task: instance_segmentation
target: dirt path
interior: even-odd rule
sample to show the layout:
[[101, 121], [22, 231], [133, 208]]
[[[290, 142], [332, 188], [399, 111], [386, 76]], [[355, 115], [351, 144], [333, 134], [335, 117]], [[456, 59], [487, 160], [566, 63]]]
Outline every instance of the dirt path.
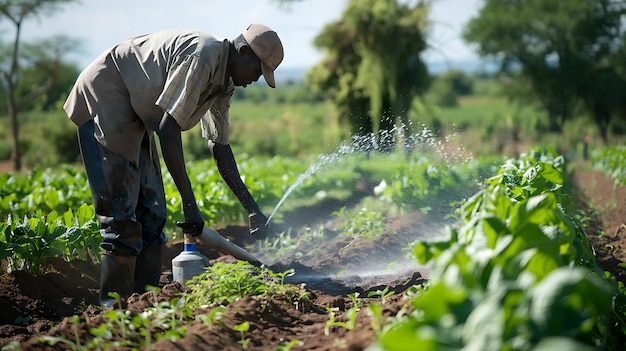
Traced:
[[626, 271], [618, 264], [626, 262], [626, 187], [615, 187], [613, 181], [606, 178], [602, 173], [595, 171], [579, 171], [574, 174], [574, 181], [578, 190], [578, 195], [582, 196], [581, 203], [588, 209], [591, 222], [587, 232], [590, 238], [591, 244], [596, 254], [598, 265], [605, 270], [610, 272], [622, 282], [626, 282]]

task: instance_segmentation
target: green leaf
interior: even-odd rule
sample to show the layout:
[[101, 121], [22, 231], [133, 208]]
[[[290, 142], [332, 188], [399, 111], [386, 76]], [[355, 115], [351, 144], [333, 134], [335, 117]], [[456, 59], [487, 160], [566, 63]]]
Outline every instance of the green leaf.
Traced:
[[537, 345], [530, 350], [533, 351], [552, 351], [556, 350], [577, 351], [595, 351], [599, 349], [588, 344], [584, 344], [574, 339], [569, 338], [565, 337], [560, 337], [556, 336], [558, 337], [543, 338]]
[[243, 332], [247, 332], [248, 331], [250, 327], [250, 323], [246, 321], [244, 322], [236, 325], [231, 328], [235, 331]]
[[415, 319], [407, 319], [394, 326], [383, 334], [380, 338], [379, 341], [385, 350], [406, 351], [414, 351], [419, 344], [419, 351], [439, 351], [443, 349], [438, 346], [436, 339], [437, 334], [433, 327], [423, 325]]
[[414, 248], [413, 250], [414, 254], [417, 259], [418, 263], [423, 265], [429, 262], [434, 256], [432, 252], [430, 251], [429, 246], [423, 242], [418, 241], [414, 244]]
[[418, 298], [412, 301], [412, 304], [415, 308], [424, 312], [423, 321], [426, 323], [437, 322], [446, 315], [452, 313], [459, 320], [464, 320], [471, 310], [471, 304], [468, 300], [467, 291], [461, 288], [453, 289], [440, 282], [431, 286]]
[[542, 165], [541, 176], [556, 186], [550, 190], [554, 190], [559, 187], [563, 184], [563, 179], [562, 172], [554, 167], [553, 164], [545, 163]]
[[43, 196], [44, 196], [44, 203], [51, 209], [56, 209], [59, 204], [59, 196], [58, 191], [54, 188], [49, 188], [47, 189], [46, 189]]
[[71, 226], [75, 225], [74, 220], [74, 215], [72, 209], [68, 209], [68, 210], [64, 212], [62, 217], [63, 219], [63, 224], [68, 227]]
[[493, 216], [489, 216], [482, 219], [480, 223], [483, 225], [479, 228], [482, 228], [484, 232], [484, 235], [487, 241], [487, 247], [491, 248], [491, 249], [495, 248], [498, 238], [506, 234], [508, 231], [506, 224], [499, 218]]
[[543, 336], [574, 335], [588, 330], [581, 330], [586, 324], [610, 313], [612, 308], [613, 288], [601, 278], [587, 270], [580, 268], [563, 267], [554, 271], [541, 281], [531, 293], [531, 302], [530, 316]]
[[84, 203], [78, 208], [76, 215], [77, 216], [78, 226], [82, 227], [94, 218], [95, 215], [95, 211], [93, 207]]
[[452, 239], [451, 241], [429, 242], [425, 242], [417, 241], [414, 246], [413, 251], [415, 256], [420, 264], [425, 264], [438, 257], [444, 251], [450, 248], [453, 242]]
[[560, 267], [561, 263], [558, 256], [551, 250], [542, 250], [542, 248], [537, 248], [532, 255], [525, 268], [529, 272], [533, 273], [537, 278], [537, 280], [542, 280], [546, 276], [552, 272]]
[[499, 299], [495, 296], [482, 301], [470, 314], [464, 324], [463, 331], [463, 339], [465, 343], [463, 350], [472, 351], [498, 351], [502, 349], [502, 337], [504, 333], [505, 322], [504, 311], [501, 307]]

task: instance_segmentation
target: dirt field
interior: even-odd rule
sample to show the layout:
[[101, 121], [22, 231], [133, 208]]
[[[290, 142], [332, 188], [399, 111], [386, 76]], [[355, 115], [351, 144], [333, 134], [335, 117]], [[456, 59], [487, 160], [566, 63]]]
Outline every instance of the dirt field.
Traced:
[[[374, 335], [364, 308], [358, 312], [356, 329], [333, 328], [326, 336], [324, 329], [329, 317], [325, 307], [337, 307], [341, 312], [351, 305], [351, 300], [345, 295], [358, 290], [365, 297], [367, 292], [387, 285], [399, 292], [411, 285], [420, 283], [427, 274], [423, 269], [412, 267], [406, 271], [395, 268], [395, 274], [381, 273], [358, 275], [364, 271], [378, 271], [370, 263], [372, 257], [383, 257], [396, 254], [405, 244], [402, 234], [426, 229], [432, 224], [423, 222], [418, 213], [387, 224], [389, 230], [401, 234], [379, 241], [352, 241], [343, 237], [328, 241], [319, 249], [320, 254], [311, 256], [303, 263], [292, 257], [272, 264], [275, 271], [294, 267], [297, 273], [292, 282], [305, 281], [313, 297], [310, 304], [297, 309], [279, 297], [264, 298], [246, 297], [227, 306], [221, 325], [208, 329], [199, 319], [189, 326], [186, 335], [174, 344], [167, 340], [160, 340], [154, 350], [242, 350], [241, 335], [231, 328], [245, 321], [250, 322], [250, 328], [244, 336], [250, 340], [246, 350], [272, 350], [293, 340], [300, 340], [304, 346], [291, 348], [295, 350], [362, 350], [372, 343]], [[68, 262], [53, 260], [49, 271], [43, 276], [35, 277], [23, 272], [15, 272], [0, 276], [0, 345], [5, 345], [12, 341], [20, 341], [21, 350], [38, 350], [53, 349], [37, 342], [37, 335], [75, 335], [66, 317], [82, 312], [83, 321], [79, 333], [88, 333], [89, 327], [97, 326], [103, 317], [96, 307], [90, 306], [85, 310], [84, 306], [97, 304], [99, 266], [86, 262]], [[587, 228], [599, 265], [623, 281], [626, 277], [619, 263], [625, 262], [626, 232], [626, 188], [614, 189], [612, 181], [595, 171], [582, 171], [575, 174], [575, 181], [580, 191], [576, 194], [593, 215], [592, 225]], [[170, 299], [183, 291], [183, 287], [171, 280], [171, 259], [181, 251], [181, 244], [169, 246], [163, 260], [162, 291], [158, 299]], [[244, 225], [218, 229], [222, 234], [240, 245], [249, 244], [251, 240]], [[151, 293], [131, 298], [129, 310], [139, 311], [153, 303]], [[403, 304], [400, 294], [395, 294], [386, 305], [385, 315], [395, 314]], [[203, 253], [213, 259], [218, 259], [216, 254], [202, 248]], [[346, 272], [341, 279], [333, 279], [339, 271]], [[309, 218], [314, 225], [317, 216], [312, 214]]]

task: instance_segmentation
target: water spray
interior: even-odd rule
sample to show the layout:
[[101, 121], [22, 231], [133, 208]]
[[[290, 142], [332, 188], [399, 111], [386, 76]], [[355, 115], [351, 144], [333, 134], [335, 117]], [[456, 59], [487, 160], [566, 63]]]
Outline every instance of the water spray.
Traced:
[[352, 154], [359, 150], [358, 143], [353, 143], [349, 145], [345, 144], [341, 144], [334, 153], [328, 154], [323, 154], [317, 157], [317, 161], [313, 164], [302, 174], [298, 178], [288, 189], [279, 201], [268, 218], [266, 225], [269, 223], [274, 215], [290, 194], [308, 178], [317, 171], [324, 168], [336, 160], [340, 157]]
[[[405, 126], [394, 127], [391, 131], [386, 131], [381, 133], [380, 140], [372, 133], [361, 136], [353, 136], [351, 143], [341, 143], [333, 153], [320, 155], [314, 163], [302, 174], [298, 178], [288, 189], [279, 201], [268, 218], [266, 225], [268, 225], [275, 214], [289, 195], [309, 177], [318, 171], [323, 169], [341, 157], [353, 154], [357, 152], [366, 152], [384, 149], [386, 144], [393, 142], [396, 134], [402, 135], [404, 130]], [[437, 139], [429, 129], [424, 127], [419, 132], [405, 138], [404, 142], [407, 147], [412, 147], [418, 144], [423, 144], [431, 146], [441, 145], [441, 141]]]

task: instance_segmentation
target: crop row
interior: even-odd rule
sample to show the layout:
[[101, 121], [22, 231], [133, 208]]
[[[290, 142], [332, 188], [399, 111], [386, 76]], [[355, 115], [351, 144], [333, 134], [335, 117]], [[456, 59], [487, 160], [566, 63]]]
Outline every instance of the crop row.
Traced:
[[[405, 350], [419, 344], [420, 350], [582, 350], [618, 350], [615, 340], [624, 330], [626, 290], [611, 275], [598, 270], [585, 233], [578, 220], [563, 179], [564, 159], [550, 150], [535, 150], [500, 165], [495, 174], [482, 182], [480, 189], [457, 209], [458, 223], [446, 229], [447, 238], [438, 241], [418, 242], [414, 243], [414, 254], [418, 261], [431, 267], [427, 283], [420, 287], [411, 287], [404, 292], [408, 302], [396, 316], [384, 316], [379, 302], [361, 303], [357, 294], [350, 295], [353, 303], [340, 320], [332, 309], [326, 327], [353, 329], [359, 307], [368, 311], [377, 338], [368, 350]], [[164, 323], [157, 315], [180, 315], [189, 310], [194, 297], [212, 297], [207, 301], [198, 299], [197, 304], [205, 305], [246, 294], [267, 294], [266, 281], [259, 283], [247, 279], [263, 275], [248, 274], [253, 267], [240, 262], [236, 265], [216, 265], [202, 275], [191, 296], [146, 310], [168, 308], [168, 314], [143, 313], [137, 316], [122, 316], [123, 310], [112, 310], [103, 329], [118, 330], [115, 326], [133, 322], [138, 325], [133, 335], [124, 335], [126, 340], [136, 339], [145, 346], [153, 342], [149, 330]], [[210, 314], [198, 317], [211, 327], [225, 307], [217, 306]], [[75, 345], [81, 342], [102, 344], [110, 341], [93, 329], [94, 340], [75, 340]], [[242, 347], [250, 340], [245, 337], [247, 324], [234, 326], [242, 334]], [[307, 298], [304, 291], [292, 291], [289, 295], [300, 301]], [[165, 329], [184, 335], [183, 324]], [[285, 273], [274, 276], [280, 290]], [[388, 293], [382, 290], [379, 294], [383, 305]], [[211, 274], [232, 278], [212, 279]], [[47, 342], [70, 342], [67, 338]], [[128, 329], [121, 329], [118, 333], [127, 333]]]
[[433, 267], [425, 289], [415, 291], [409, 303], [412, 311], [390, 323], [379, 336], [375, 349], [404, 350], [406, 345], [420, 345], [421, 350], [552, 350], [556, 349], [579, 350], [614, 349], [616, 336], [624, 332], [624, 290], [609, 274], [598, 271], [583, 228], [568, 209], [571, 198], [564, 191], [562, 173], [565, 160], [548, 150], [537, 150], [505, 163], [495, 176], [486, 180], [483, 187], [459, 209], [460, 224], [449, 229], [446, 241], [416, 243], [414, 251], [418, 261]]
[[614, 180], [616, 186], [622, 186], [626, 185], [626, 167], [623, 166], [626, 164], [626, 146], [609, 146], [594, 150], [592, 154], [592, 161], [594, 165], [594, 168], [601, 170], [610, 178]]
[[[281, 212], [312, 201], [319, 201], [327, 197], [345, 198], [353, 195], [360, 184], [379, 184], [371, 195], [385, 199], [387, 211], [403, 212], [427, 206], [444, 193], [459, 193], [460, 189], [470, 189], [478, 183], [474, 180], [491, 167], [492, 161], [479, 162], [473, 161], [450, 166], [425, 153], [409, 156], [403, 154], [367, 155], [352, 151], [320, 156], [311, 164], [301, 159], [276, 157], [264, 160], [242, 156], [239, 165], [243, 180], [264, 210], [269, 212], [290, 187], [300, 180], [302, 184], [297, 187], [276, 217], [280, 222]], [[39, 169], [25, 175], [0, 174], [0, 257], [2, 270], [8, 271], [22, 269], [38, 274], [47, 257], [62, 257], [67, 260], [89, 258], [99, 261], [99, 233], [89, 189], [83, 169], [77, 166], [65, 165], [57, 169]], [[243, 209], [221, 178], [211, 160], [188, 163], [187, 167], [199, 205], [209, 225], [214, 226], [245, 222], [247, 218]], [[180, 237], [174, 226], [175, 221], [183, 220], [179, 195], [172, 179], [166, 171], [164, 182], [169, 217], [166, 229], [175, 240]]]

